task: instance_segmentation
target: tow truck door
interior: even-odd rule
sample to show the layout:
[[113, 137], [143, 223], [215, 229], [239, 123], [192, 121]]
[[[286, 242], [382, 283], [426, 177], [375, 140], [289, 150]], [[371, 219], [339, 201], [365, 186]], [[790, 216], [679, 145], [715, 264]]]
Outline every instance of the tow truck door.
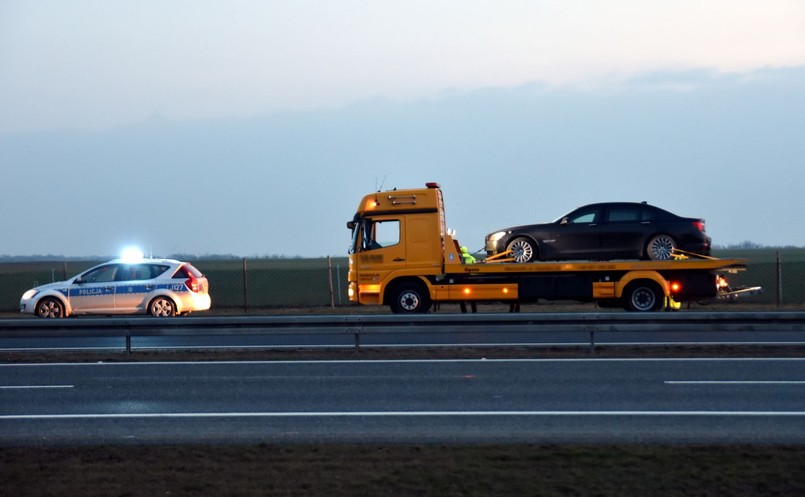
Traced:
[[395, 218], [367, 218], [363, 219], [357, 251], [357, 258], [361, 271], [362, 277], [381, 280], [384, 274], [394, 270], [404, 268], [406, 264], [406, 247], [403, 242], [404, 224], [405, 219]]

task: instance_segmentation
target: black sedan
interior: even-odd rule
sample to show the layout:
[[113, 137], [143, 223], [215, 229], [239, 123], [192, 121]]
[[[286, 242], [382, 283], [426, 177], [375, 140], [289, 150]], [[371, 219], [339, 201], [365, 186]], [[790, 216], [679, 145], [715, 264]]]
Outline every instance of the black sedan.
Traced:
[[646, 203], [617, 202], [592, 204], [581, 207], [550, 223], [512, 227], [497, 231], [486, 236], [486, 251], [489, 256], [510, 250], [514, 262], [525, 262], [553, 260], [579, 260], [645, 259], [660, 260], [670, 259], [675, 249], [706, 255], [710, 254], [711, 239], [705, 234], [705, 223], [703, 219], [682, 217]]

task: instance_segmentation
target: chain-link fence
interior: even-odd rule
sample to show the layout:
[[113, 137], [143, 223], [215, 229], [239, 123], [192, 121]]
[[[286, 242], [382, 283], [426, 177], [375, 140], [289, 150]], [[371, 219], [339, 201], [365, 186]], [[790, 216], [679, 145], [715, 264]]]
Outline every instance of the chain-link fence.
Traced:
[[[346, 295], [348, 260], [344, 258], [291, 259], [261, 258], [235, 259], [202, 259], [190, 261], [209, 278], [211, 296], [214, 308], [241, 310], [293, 307], [345, 306], [350, 304]], [[747, 250], [720, 251], [714, 255], [724, 258], [731, 257], [747, 258], [748, 270], [727, 276], [732, 288], [762, 286], [763, 293], [740, 298], [741, 302], [785, 306], [805, 306], [805, 249], [790, 249], [784, 250], [757, 249]], [[0, 311], [10, 312], [17, 311], [21, 294], [33, 286], [66, 279], [104, 261], [55, 261], [51, 262], [26, 262], [0, 263]]]

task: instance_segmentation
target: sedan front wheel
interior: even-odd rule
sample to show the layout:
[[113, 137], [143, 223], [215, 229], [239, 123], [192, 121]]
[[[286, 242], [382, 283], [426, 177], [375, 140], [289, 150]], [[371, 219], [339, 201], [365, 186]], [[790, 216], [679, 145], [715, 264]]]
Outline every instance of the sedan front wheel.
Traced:
[[514, 262], [521, 263], [526, 263], [536, 259], [537, 250], [532, 241], [526, 238], [521, 237], [515, 239], [508, 244], [507, 250], [511, 251], [510, 255], [514, 260]]

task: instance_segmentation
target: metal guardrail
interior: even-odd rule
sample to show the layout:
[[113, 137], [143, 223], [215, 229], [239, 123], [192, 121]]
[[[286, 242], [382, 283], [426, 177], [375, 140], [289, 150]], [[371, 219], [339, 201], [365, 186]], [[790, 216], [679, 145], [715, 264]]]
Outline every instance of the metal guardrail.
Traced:
[[0, 338], [21, 338], [84, 337], [125, 338], [126, 353], [132, 350], [132, 337], [199, 337], [249, 335], [284, 335], [302, 337], [325, 334], [352, 335], [356, 349], [361, 347], [361, 335], [391, 333], [497, 333], [501, 328], [508, 332], [583, 332], [589, 335], [591, 351], [595, 349], [597, 333], [619, 331], [659, 332], [692, 331], [757, 332], [772, 330], [777, 331], [805, 331], [805, 312], [725, 312], [703, 313], [696, 312], [640, 313], [533, 313], [485, 314], [410, 315], [244, 316], [164, 318], [135, 317], [121, 318], [72, 318], [60, 320], [30, 319], [12, 319], [0, 320]]

